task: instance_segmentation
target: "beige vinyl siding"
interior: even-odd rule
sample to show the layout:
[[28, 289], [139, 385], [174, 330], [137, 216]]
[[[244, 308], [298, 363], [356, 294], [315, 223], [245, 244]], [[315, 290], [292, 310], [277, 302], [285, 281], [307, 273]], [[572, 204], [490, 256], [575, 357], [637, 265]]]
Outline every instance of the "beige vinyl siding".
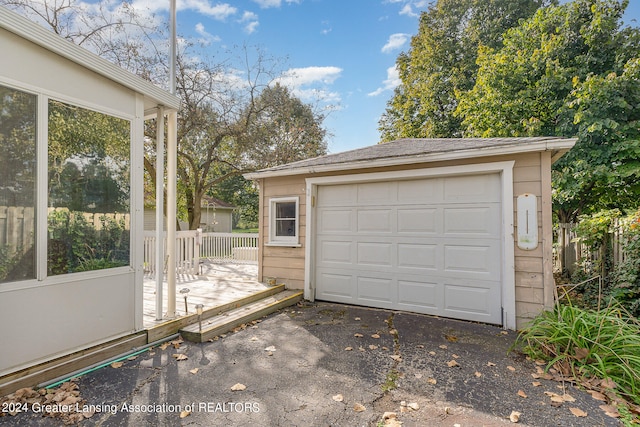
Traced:
[[[554, 282], [550, 268], [552, 248], [550, 152], [535, 152], [515, 155], [487, 157], [480, 162], [476, 159], [472, 159], [396, 166], [384, 168], [352, 169], [337, 172], [314, 174], [313, 177], [348, 175], [358, 173], [379, 172], [463, 165], [514, 160], [513, 178], [514, 200], [514, 222], [516, 217], [516, 197], [523, 193], [531, 193], [537, 196], [539, 235], [539, 245], [535, 250], [529, 251], [518, 249], [516, 244], [514, 249], [516, 316], [518, 330], [525, 327], [527, 322], [543, 309], [552, 306]], [[305, 179], [311, 175], [301, 175], [265, 178], [260, 180], [260, 199], [262, 215], [260, 219], [260, 233], [262, 241], [260, 256], [259, 279], [276, 278], [278, 282], [286, 284], [289, 288], [304, 289], [304, 263], [306, 239], [306, 210]], [[299, 230], [301, 247], [296, 248], [264, 246], [268, 241], [269, 199], [273, 197], [288, 197], [299, 196], [300, 226]], [[517, 235], [517, 225], [514, 224], [514, 243]]]
[[[284, 283], [288, 289], [304, 289], [304, 264], [306, 237], [306, 206], [305, 181], [303, 176], [293, 176], [291, 177], [279, 177], [261, 180], [260, 191], [260, 210], [261, 214], [259, 225], [261, 242], [259, 256], [259, 280], [276, 279], [277, 283]], [[269, 246], [269, 199], [277, 197], [298, 197], [299, 220], [298, 233], [300, 247], [274, 246]]]

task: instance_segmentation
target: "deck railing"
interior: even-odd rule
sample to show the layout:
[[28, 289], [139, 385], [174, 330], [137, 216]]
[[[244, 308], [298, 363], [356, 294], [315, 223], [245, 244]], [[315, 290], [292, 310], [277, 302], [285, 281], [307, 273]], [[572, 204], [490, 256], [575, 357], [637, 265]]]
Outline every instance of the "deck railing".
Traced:
[[[203, 233], [198, 230], [176, 231], [176, 273], [181, 274], [199, 274], [200, 259], [204, 258], [217, 262], [257, 264], [258, 260], [258, 234], [212, 233]], [[144, 264], [146, 273], [153, 274], [156, 270], [156, 243], [156, 231], [144, 231]], [[166, 261], [162, 269], [166, 272]], [[164, 246], [166, 253], [166, 232]]]

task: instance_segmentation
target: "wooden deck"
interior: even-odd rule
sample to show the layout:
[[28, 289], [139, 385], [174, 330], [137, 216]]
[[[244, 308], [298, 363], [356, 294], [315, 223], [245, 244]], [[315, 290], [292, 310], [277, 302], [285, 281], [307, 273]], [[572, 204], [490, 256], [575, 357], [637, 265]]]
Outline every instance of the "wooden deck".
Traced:
[[[185, 315], [185, 305], [184, 296], [179, 291], [185, 288], [189, 289], [187, 296], [187, 305], [188, 313], [193, 315], [196, 311], [195, 306], [202, 303], [205, 309], [225, 304], [268, 288], [268, 286], [262, 284], [257, 281], [257, 265], [243, 264], [218, 264], [206, 262], [202, 266], [202, 275], [180, 275], [176, 283], [176, 316], [180, 317]], [[144, 327], [148, 329], [160, 325], [169, 320], [165, 315], [167, 307], [167, 287], [166, 278], [163, 284], [163, 295], [164, 299], [163, 308], [163, 320], [156, 320], [156, 285], [154, 277], [145, 277], [144, 284]]]

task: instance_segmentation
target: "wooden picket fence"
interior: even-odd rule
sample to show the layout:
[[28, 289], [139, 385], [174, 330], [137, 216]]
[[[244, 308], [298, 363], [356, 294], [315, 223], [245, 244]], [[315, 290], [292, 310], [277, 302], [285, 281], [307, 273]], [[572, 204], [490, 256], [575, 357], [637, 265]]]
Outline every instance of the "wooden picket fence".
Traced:
[[[25, 253], [33, 244], [34, 228], [35, 224], [34, 219], [35, 211], [34, 207], [9, 206], [0, 206], [0, 247], [7, 246], [10, 252], [15, 252], [19, 247]], [[125, 229], [129, 229], [130, 223], [130, 214], [100, 213], [81, 212], [85, 220], [97, 230], [102, 229], [103, 223], [101, 218], [106, 217], [110, 218], [118, 222], [123, 221]], [[49, 207], [48, 214], [58, 211], [68, 211], [68, 208], [57, 208]], [[74, 212], [75, 216], [80, 213]]]
[[[200, 264], [200, 259], [207, 259], [215, 262], [258, 264], [258, 234], [210, 233], [204, 233], [198, 230], [176, 231], [176, 273], [181, 274], [199, 274]], [[155, 274], [156, 268], [156, 231], [144, 231], [144, 258], [145, 274]], [[166, 233], [164, 233], [164, 249], [166, 254]], [[162, 265], [163, 271], [166, 271], [166, 265]]]
[[[585, 267], [589, 268], [597, 265], [604, 253], [604, 248], [594, 251], [588, 246], [582, 243], [575, 231], [577, 223], [559, 223], [555, 229], [556, 235], [556, 242], [554, 245], [554, 271], [573, 273], [577, 267], [578, 263], [582, 263]], [[608, 236], [611, 250], [611, 269], [626, 259], [623, 248], [625, 240], [624, 231], [624, 219], [615, 219]], [[609, 271], [592, 271], [592, 273], [601, 275], [604, 277], [608, 275]]]

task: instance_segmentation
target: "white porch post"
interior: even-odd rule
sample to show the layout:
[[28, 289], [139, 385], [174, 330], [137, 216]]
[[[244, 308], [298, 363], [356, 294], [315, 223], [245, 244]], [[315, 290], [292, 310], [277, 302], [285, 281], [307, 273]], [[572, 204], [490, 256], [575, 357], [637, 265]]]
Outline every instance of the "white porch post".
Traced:
[[161, 105], [157, 110], [156, 151], [156, 229], [155, 268], [156, 292], [156, 320], [162, 320], [163, 314], [163, 293], [164, 259], [164, 164], [165, 160], [164, 151], [165, 128], [164, 109]]
[[177, 111], [172, 111], [168, 114], [167, 133], [167, 269], [168, 299], [167, 314], [168, 318], [175, 318], [176, 314], [176, 237], [177, 179]]

